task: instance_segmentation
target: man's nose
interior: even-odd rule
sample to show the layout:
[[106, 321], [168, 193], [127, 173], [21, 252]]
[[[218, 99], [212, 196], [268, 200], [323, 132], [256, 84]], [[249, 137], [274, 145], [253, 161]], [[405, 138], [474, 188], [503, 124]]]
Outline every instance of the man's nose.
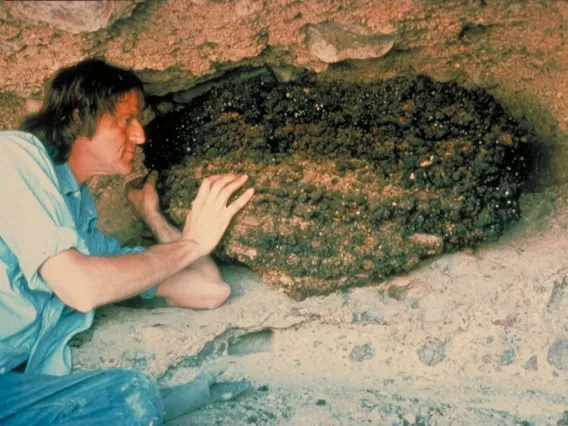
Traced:
[[146, 139], [144, 130], [141, 124], [138, 120], [134, 119], [135, 120], [132, 120], [130, 124], [129, 135], [129, 139], [134, 143], [138, 145], [144, 144]]

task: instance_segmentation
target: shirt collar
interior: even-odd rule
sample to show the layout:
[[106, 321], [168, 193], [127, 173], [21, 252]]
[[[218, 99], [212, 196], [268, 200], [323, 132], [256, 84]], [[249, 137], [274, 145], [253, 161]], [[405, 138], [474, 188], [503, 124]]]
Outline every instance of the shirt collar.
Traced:
[[80, 188], [78, 183], [67, 163], [64, 163], [55, 165], [55, 170], [60, 186], [61, 191], [64, 195], [68, 195], [80, 191]]
[[89, 229], [93, 229], [98, 216], [94, 200], [87, 185], [80, 186], [67, 163], [55, 164], [55, 171], [60, 187], [60, 191], [66, 198], [66, 203], [68, 201], [71, 209], [78, 208], [76, 214], [81, 223]]

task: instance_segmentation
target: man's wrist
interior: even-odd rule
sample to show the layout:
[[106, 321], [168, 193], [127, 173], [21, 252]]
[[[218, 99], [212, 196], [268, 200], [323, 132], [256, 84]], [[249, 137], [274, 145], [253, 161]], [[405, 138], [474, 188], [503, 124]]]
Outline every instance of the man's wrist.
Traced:
[[196, 241], [192, 239], [187, 239], [182, 237], [177, 241], [183, 245], [187, 251], [188, 261], [188, 265], [194, 262], [200, 258], [208, 254], [204, 252], [202, 246]]

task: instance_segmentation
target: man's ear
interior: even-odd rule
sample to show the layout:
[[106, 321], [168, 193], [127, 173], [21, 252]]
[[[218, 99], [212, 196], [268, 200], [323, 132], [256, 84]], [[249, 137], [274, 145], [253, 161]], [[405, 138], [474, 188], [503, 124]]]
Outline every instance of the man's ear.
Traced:
[[78, 123], [80, 119], [80, 114], [78, 109], [76, 107], [73, 111], [73, 121], [76, 123]]

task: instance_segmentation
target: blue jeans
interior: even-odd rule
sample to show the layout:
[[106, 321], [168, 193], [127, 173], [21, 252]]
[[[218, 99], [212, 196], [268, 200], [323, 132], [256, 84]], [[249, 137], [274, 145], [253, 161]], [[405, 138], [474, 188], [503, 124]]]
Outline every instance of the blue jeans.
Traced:
[[156, 384], [140, 372], [120, 369], [82, 372], [61, 376], [53, 376], [10, 372], [0, 375], [0, 424], [4, 426], [19, 425], [87, 425], [108, 426], [113, 425], [136, 426], [161, 425], [163, 417], [162, 401]]

